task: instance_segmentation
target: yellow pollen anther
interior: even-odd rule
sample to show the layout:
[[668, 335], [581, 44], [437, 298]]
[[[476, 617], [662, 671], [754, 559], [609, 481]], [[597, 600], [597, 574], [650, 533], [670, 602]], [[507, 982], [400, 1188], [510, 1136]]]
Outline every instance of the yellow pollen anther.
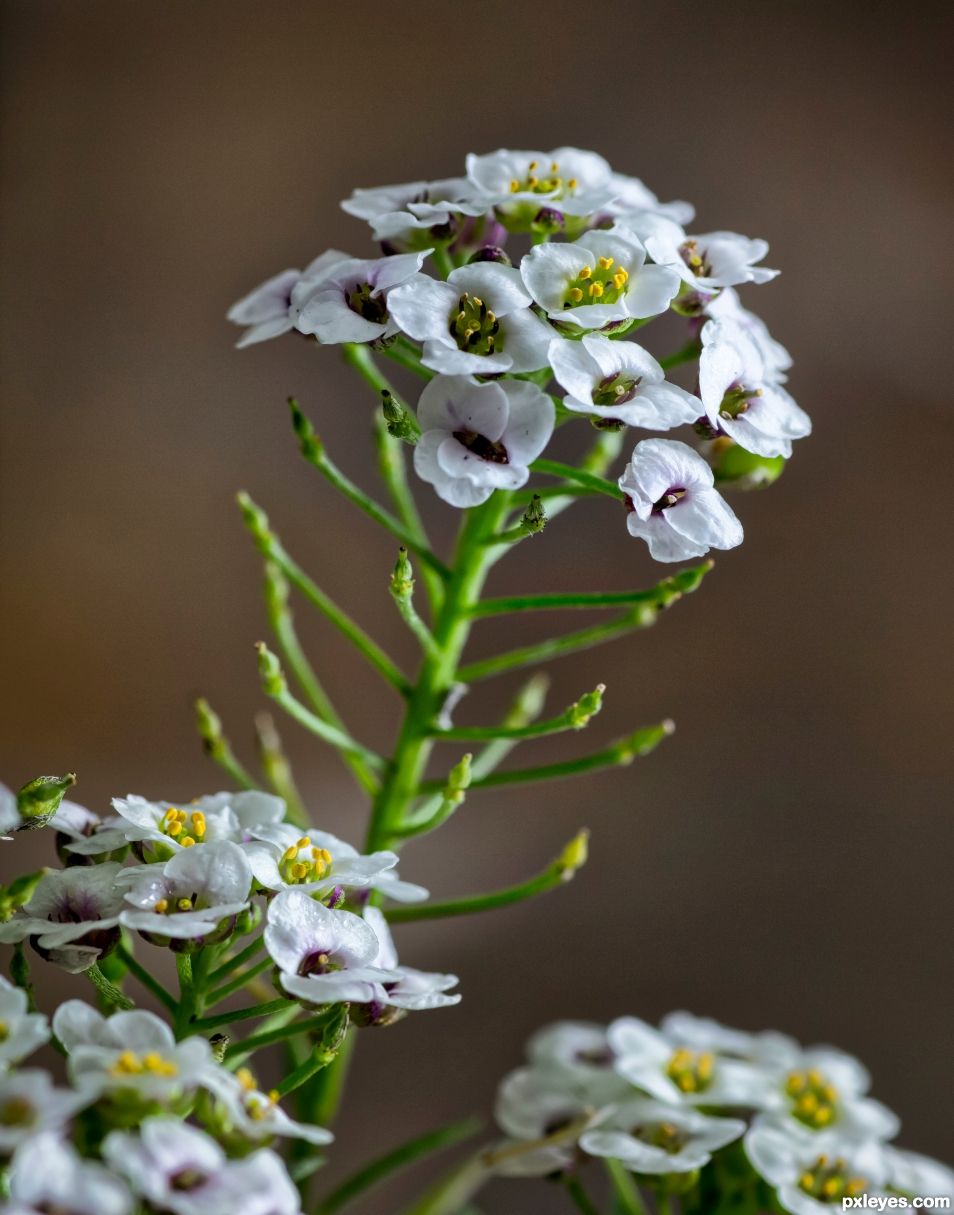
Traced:
[[169, 836], [174, 838], [181, 834], [183, 830], [183, 825], [176, 819], [171, 821], [170, 821], [166, 828], [166, 832]]
[[304, 836], [297, 840], [297, 846], [299, 849], [311, 847], [311, 842], [310, 837]]
[[291, 846], [283, 853], [283, 860], [290, 861], [296, 859], [298, 852], [297, 847]]
[[132, 1050], [124, 1050], [118, 1057], [110, 1069], [112, 1075], [133, 1075], [141, 1073], [143, 1069], [143, 1065], [138, 1056]]
[[187, 848], [195, 845], [196, 841], [193, 837], [188, 835], [182, 837], [179, 841], [182, 847]]
[[486, 319], [488, 323], [492, 325], [496, 320], [496, 316], [494, 312], [490, 310], [488, 310]]
[[305, 878], [308, 872], [308, 866], [300, 862], [296, 862], [291, 869], [291, 873], [294, 879], [299, 881]]
[[192, 911], [192, 900], [186, 897], [177, 899], [176, 906], [179, 911]]
[[609, 269], [613, 266], [615, 258], [608, 257], [599, 257], [599, 266], [604, 269]]
[[532, 189], [536, 187], [539, 183], [539, 179], [534, 176], [529, 176], [527, 180], [527, 185]]
[[280, 1098], [280, 1092], [276, 1089], [271, 1089], [267, 1095], [270, 1103], [273, 1105], [277, 1104]]
[[815, 1180], [814, 1173], [807, 1171], [802, 1174], [799, 1180], [800, 1187], [804, 1190], [811, 1190], [814, 1188]]
[[515, 193], [519, 192], [520, 188], [520, 184], [518, 180], [512, 178], [509, 188], [511, 193]]
[[590, 284], [588, 291], [590, 296], [590, 297], [599, 298], [603, 296], [604, 292], [604, 287], [602, 283], [594, 282]]
[[830, 1178], [823, 1183], [822, 1188], [823, 1195], [826, 1197], [834, 1197], [837, 1193], [839, 1189], [839, 1182], [834, 1178]]
[[574, 190], [578, 187], [578, 180], [575, 178], [571, 178], [567, 180], [567, 185], [569, 189]]
[[572, 287], [569, 292], [570, 299], [574, 302], [580, 302], [583, 298], [583, 291], [578, 287]]
[[581, 280], [588, 280], [592, 275], [593, 271], [593, 267], [586, 265], [580, 271], [577, 277]]
[[804, 1094], [798, 1099], [797, 1108], [800, 1113], [808, 1114], [812, 1114], [818, 1109], [818, 1099], [813, 1093], [809, 1092]]
[[167, 912], [169, 907], [168, 899], [163, 898], [158, 900], [154, 905], [154, 911], [158, 913], [163, 914]]
[[532, 173], [538, 168], [539, 161], [534, 160], [528, 163], [528, 171]]
[[808, 1072], [807, 1076], [808, 1082], [814, 1086], [821, 1086], [825, 1081], [821, 1073], [817, 1069], [813, 1069]]

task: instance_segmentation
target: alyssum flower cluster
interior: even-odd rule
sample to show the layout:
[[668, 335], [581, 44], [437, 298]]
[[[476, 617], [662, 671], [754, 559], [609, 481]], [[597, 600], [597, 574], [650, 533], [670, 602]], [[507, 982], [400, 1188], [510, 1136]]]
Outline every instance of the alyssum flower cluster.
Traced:
[[[488, 598], [485, 586], [499, 563], [580, 501], [608, 499], [655, 559], [673, 564], [740, 544], [743, 529], [721, 491], [770, 485], [811, 425], [784, 387], [791, 360], [737, 292], [770, 279], [766, 243], [726, 231], [696, 233], [690, 204], [660, 201], [641, 181], [614, 172], [598, 154], [567, 149], [468, 156], [465, 177], [355, 191], [343, 209], [368, 223], [380, 255], [361, 258], [330, 249], [305, 268], [282, 272], [231, 308], [244, 347], [289, 332], [338, 349], [373, 393], [375, 462], [385, 502], [338, 468], [298, 401], [290, 401], [294, 432], [306, 463], [397, 544], [387, 591], [417, 646], [417, 669], [407, 670], [309, 574], [250, 495], [238, 495], [243, 519], [262, 558], [269, 643], [255, 644], [263, 693], [285, 718], [339, 756], [369, 812], [360, 848], [318, 828], [269, 714], [256, 716], [256, 764], [235, 753], [220, 717], [203, 697], [196, 704], [198, 730], [209, 756], [227, 774], [232, 790], [183, 802], [117, 797], [105, 818], [65, 798], [75, 777], [37, 777], [14, 793], [0, 787], [0, 830], [9, 841], [38, 828], [51, 835], [62, 866], [23, 874], [0, 888], [0, 942], [12, 946], [11, 983], [0, 983], [0, 1215], [334, 1215], [411, 1163], [477, 1132], [470, 1120], [389, 1148], [330, 1190], [321, 1172], [359, 1031], [393, 1026], [409, 1013], [455, 1005], [457, 978], [400, 964], [389, 925], [481, 913], [557, 889], [586, 863], [588, 832], [584, 828], [538, 873], [503, 889], [437, 898], [397, 874], [398, 853], [490, 787], [535, 784], [632, 764], [673, 733], [666, 717], [583, 754], [568, 745], [554, 762], [510, 764], [514, 748], [589, 729], [608, 689], [599, 681], [559, 712], [547, 712], [543, 663], [637, 633], [699, 586], [713, 564], [705, 559], [635, 590], [548, 589]], [[680, 1014], [656, 1030], [627, 1017], [609, 1027], [561, 1023], [533, 1040], [530, 1063], [503, 1082], [496, 1112], [507, 1139], [470, 1157], [410, 1207], [406, 1215], [477, 1215], [485, 1181], [516, 1174], [559, 1180], [560, 1202], [599, 1215], [584, 1164], [605, 1159], [615, 1215], [667, 1214], [676, 1200], [687, 1215], [813, 1214], [857, 1193], [943, 1192], [950, 1179], [939, 1167], [886, 1146], [896, 1120], [868, 1097], [861, 1066], [831, 1050], [805, 1051], [781, 1035], [743, 1035]], [[299, 638], [294, 610], [303, 603], [340, 636], [400, 708], [393, 749], [382, 755], [337, 708]], [[473, 658], [466, 653], [475, 622], [571, 608], [600, 618]], [[77, 976], [94, 1003], [69, 998], [49, 1021], [37, 1008], [30, 967], [37, 956]], [[460, 514], [452, 552], [434, 546], [409, 469]], [[524, 672], [501, 719], [481, 720], [481, 685]], [[641, 329], [668, 314], [682, 344], [650, 353]], [[32, 1064], [30, 1054], [48, 1045], [64, 1057], [55, 1072]], [[618, 469], [627, 428], [683, 437], [641, 437]], [[559, 461], [543, 454], [550, 444], [573, 456]]]

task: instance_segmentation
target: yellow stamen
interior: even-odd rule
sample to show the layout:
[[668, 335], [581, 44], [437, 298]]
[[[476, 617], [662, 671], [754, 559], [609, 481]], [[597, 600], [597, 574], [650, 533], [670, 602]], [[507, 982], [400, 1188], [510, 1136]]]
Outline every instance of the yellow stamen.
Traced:
[[588, 291], [591, 297], [599, 298], [603, 296], [604, 292], [604, 287], [602, 283], [594, 282], [590, 284]]
[[587, 265], [582, 268], [578, 274], [578, 278], [584, 281], [589, 279], [592, 275], [593, 271], [593, 267]]
[[154, 911], [160, 914], [165, 914], [168, 910], [169, 904], [167, 899], [163, 898], [158, 900], [154, 905]]
[[572, 287], [569, 292], [570, 299], [574, 302], [580, 302], [583, 298], [583, 291], [577, 287]]
[[188, 835], [182, 837], [179, 841], [182, 847], [187, 848], [195, 845], [196, 841], [193, 837]]
[[311, 847], [311, 841], [309, 837], [303, 835], [297, 842], [297, 846], [299, 849]]
[[613, 265], [615, 259], [611, 257], [599, 257], [599, 266], [604, 269], [610, 269]]

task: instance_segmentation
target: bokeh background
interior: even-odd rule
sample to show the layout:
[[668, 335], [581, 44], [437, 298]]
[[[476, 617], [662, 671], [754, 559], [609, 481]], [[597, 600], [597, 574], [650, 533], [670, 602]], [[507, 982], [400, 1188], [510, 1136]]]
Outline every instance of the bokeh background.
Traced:
[[[592, 146], [665, 197], [694, 200], [700, 226], [767, 236], [783, 278], [746, 296], [796, 355], [791, 387], [817, 427], [774, 491], [740, 501], [747, 543], [719, 560], [703, 591], [670, 611], [654, 630], [552, 666], [555, 711], [601, 679], [609, 685], [606, 709], [585, 736], [525, 749], [524, 762], [590, 748], [637, 725], [672, 715], [678, 734], [644, 762], [579, 782], [475, 796], [444, 831], [409, 850], [401, 870], [444, 896], [506, 884], [540, 868], [582, 824], [593, 828], [591, 865], [566, 891], [490, 916], [404, 928], [399, 941], [414, 964], [460, 971], [465, 1003], [363, 1036], [335, 1152], [335, 1176], [414, 1132], [489, 1106], [497, 1077], [519, 1061], [524, 1038], [544, 1020], [690, 1009], [750, 1028], [772, 1026], [851, 1049], [873, 1066], [876, 1094], [901, 1113], [905, 1145], [952, 1156], [951, 665], [951, 5], [942, 3], [667, 3], [407, 5], [98, 0], [15, 0], [3, 4], [3, 153], [2, 672], [0, 774], [14, 788], [40, 771], [78, 770], [78, 799], [99, 810], [127, 790], [180, 800], [221, 785], [192, 734], [191, 697], [207, 693], [248, 759], [259, 694], [252, 644], [265, 630], [258, 564], [232, 501], [243, 486], [265, 505], [292, 552], [403, 662], [413, 654], [385, 590], [394, 548], [297, 458], [283, 397], [298, 393], [340, 464], [368, 485], [370, 398], [335, 355], [291, 338], [236, 354], [225, 307], [263, 278], [332, 246], [370, 252], [365, 229], [336, 205], [354, 186], [456, 174], [470, 148]], [[493, 591], [642, 585], [659, 572], [603, 506], [582, 504], [497, 571]], [[298, 620], [319, 669], [349, 722], [372, 744], [387, 748], [399, 705], [303, 607]], [[321, 825], [358, 840], [366, 812], [335, 756], [287, 723], [282, 733]], [[492, 1191], [487, 1208], [503, 1215], [554, 1210], [563, 1198], [517, 1182]], [[490, 721], [516, 687], [515, 677], [487, 683], [466, 708], [468, 719]], [[38, 858], [41, 841], [19, 839], [1, 855], [5, 875]], [[529, 629], [480, 627], [473, 653], [490, 653]], [[422, 492], [437, 535], [448, 536], [453, 513]], [[81, 980], [55, 979], [55, 994], [86, 993]]]

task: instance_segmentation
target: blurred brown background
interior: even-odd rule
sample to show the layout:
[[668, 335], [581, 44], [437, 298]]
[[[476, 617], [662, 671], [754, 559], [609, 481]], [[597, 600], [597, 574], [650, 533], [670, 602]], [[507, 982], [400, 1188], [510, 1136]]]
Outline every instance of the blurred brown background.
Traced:
[[[584, 737], [524, 749], [524, 763], [592, 747], [637, 725], [671, 714], [677, 737], [634, 767], [544, 789], [476, 795], [443, 832], [409, 851], [401, 870], [442, 896], [506, 884], [541, 867], [582, 824], [594, 829], [591, 865], [565, 892], [491, 916], [403, 930], [408, 962], [460, 971], [465, 1003], [363, 1038], [336, 1152], [336, 1173], [442, 1119], [488, 1109], [497, 1076], [518, 1061], [525, 1036], [550, 1017], [657, 1016], [679, 1005], [748, 1027], [773, 1026], [852, 1049], [874, 1068], [876, 1094], [901, 1113], [904, 1144], [950, 1157], [952, 1060], [950, 535], [951, 5], [679, 3], [409, 5], [34, 0], [4, 4], [2, 549], [3, 681], [0, 775], [14, 787], [41, 771], [78, 770], [78, 799], [100, 810], [126, 791], [182, 799], [221, 784], [193, 738], [190, 696], [204, 690], [248, 755], [258, 686], [251, 643], [264, 632], [257, 559], [239, 523], [232, 493], [244, 485], [266, 506], [294, 554], [404, 662], [413, 655], [385, 590], [394, 548], [297, 458], [283, 398], [297, 392], [341, 464], [369, 485], [369, 395], [328, 352], [290, 338], [236, 354], [225, 307], [257, 282], [332, 245], [370, 252], [365, 228], [337, 209], [352, 187], [457, 173], [468, 149], [589, 145], [669, 198], [693, 199], [699, 226], [767, 236], [783, 278], [746, 296], [797, 358], [791, 387], [817, 426], [774, 491], [736, 502], [748, 530], [744, 547], [723, 557], [702, 592], [671, 611], [654, 630], [552, 667], [555, 711], [601, 679], [609, 684], [607, 708]], [[556, 523], [497, 574], [491, 590], [646, 585], [658, 571], [605, 508], [588, 503]], [[344, 714], [373, 745], [388, 747], [398, 707], [335, 636], [299, 609], [299, 623]], [[287, 723], [284, 734], [321, 824], [359, 840], [365, 811], [334, 756]], [[563, 1198], [519, 1183], [494, 1191], [487, 1208], [502, 1214], [560, 1209]], [[516, 679], [489, 682], [466, 707], [468, 720], [491, 721]], [[424, 489], [421, 499], [442, 537], [453, 516]], [[474, 653], [490, 653], [508, 639], [489, 624], [477, 632]], [[5, 872], [35, 857], [38, 841], [19, 841]], [[57, 988], [87, 994], [80, 979]]]

